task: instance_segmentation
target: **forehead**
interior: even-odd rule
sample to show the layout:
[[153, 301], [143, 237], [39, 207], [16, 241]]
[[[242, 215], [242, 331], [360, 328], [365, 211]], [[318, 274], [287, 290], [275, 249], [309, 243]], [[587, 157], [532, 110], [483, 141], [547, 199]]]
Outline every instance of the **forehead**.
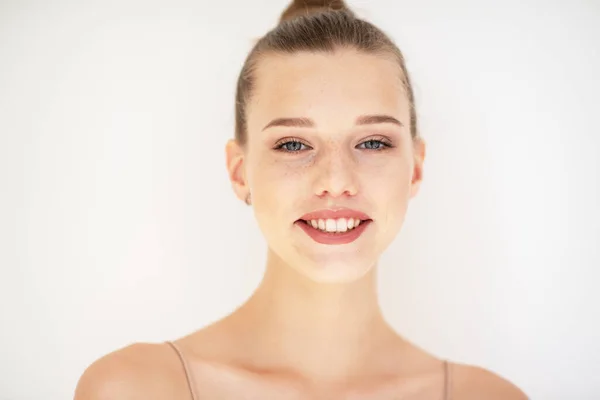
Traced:
[[391, 59], [378, 55], [365, 54], [350, 49], [329, 54], [321, 53], [270, 54], [262, 57], [255, 71], [255, 85], [247, 109], [247, 121], [249, 130], [262, 129], [261, 125], [272, 118], [289, 117], [307, 117], [315, 120], [317, 125], [327, 128], [341, 128], [353, 123], [357, 116], [365, 114], [388, 114], [408, 124], [409, 106], [403, 85], [401, 68]]

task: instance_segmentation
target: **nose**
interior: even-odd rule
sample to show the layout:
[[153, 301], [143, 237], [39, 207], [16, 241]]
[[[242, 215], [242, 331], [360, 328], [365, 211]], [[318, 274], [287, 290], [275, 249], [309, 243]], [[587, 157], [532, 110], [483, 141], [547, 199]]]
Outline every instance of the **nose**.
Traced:
[[328, 195], [335, 198], [342, 196], [355, 196], [358, 190], [357, 167], [356, 162], [352, 156], [342, 151], [335, 151], [328, 155], [324, 156], [315, 166], [315, 174], [316, 178], [314, 183], [315, 193], [318, 197], [323, 197]]

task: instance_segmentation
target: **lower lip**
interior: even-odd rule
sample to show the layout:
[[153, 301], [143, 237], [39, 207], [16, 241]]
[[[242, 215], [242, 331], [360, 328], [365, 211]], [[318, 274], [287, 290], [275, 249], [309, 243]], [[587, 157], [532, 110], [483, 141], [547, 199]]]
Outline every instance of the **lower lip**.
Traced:
[[322, 244], [333, 245], [338, 245], [350, 243], [359, 238], [366, 228], [372, 221], [368, 220], [361, 222], [359, 226], [343, 233], [336, 233], [324, 232], [314, 228], [303, 220], [301, 220], [296, 222], [297, 225], [315, 241]]

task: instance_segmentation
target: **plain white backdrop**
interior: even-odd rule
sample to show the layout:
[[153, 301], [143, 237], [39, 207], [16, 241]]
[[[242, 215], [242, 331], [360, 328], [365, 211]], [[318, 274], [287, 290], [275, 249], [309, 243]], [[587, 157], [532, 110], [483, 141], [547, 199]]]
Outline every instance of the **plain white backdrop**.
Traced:
[[[276, 24], [287, 0], [217, 1], [196, 0], [42, 1], [2, 1], [0, 12], [0, 399], [70, 399], [80, 374], [96, 358], [136, 341], [158, 342], [190, 333], [225, 315], [249, 296], [262, 275], [267, 250], [249, 208], [234, 198], [225, 170], [224, 143], [234, 134], [234, 85], [243, 61], [255, 40]], [[410, 206], [404, 228], [380, 262], [380, 287], [383, 310], [400, 333], [438, 356], [486, 367], [514, 381], [534, 399], [600, 399], [600, 183], [600, 100], [600, 1], [524, 1], [348, 0], [356, 13], [386, 30], [404, 52], [414, 84], [421, 131], [429, 145], [422, 191]]]

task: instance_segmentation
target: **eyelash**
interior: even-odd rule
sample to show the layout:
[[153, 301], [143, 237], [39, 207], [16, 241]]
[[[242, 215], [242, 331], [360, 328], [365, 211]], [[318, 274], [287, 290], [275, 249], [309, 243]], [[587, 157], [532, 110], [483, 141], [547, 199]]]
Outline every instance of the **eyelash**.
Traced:
[[[274, 150], [283, 152], [288, 153], [298, 153], [305, 150], [285, 150], [285, 145], [292, 143], [300, 143], [300, 144], [310, 148], [311, 147], [302, 140], [298, 138], [287, 138], [283, 139], [276, 143]], [[380, 143], [380, 147], [377, 149], [365, 149], [365, 150], [377, 152], [386, 150], [394, 147], [388, 139], [384, 137], [375, 137], [366, 140], [360, 143], [359, 146], [369, 142]]]

